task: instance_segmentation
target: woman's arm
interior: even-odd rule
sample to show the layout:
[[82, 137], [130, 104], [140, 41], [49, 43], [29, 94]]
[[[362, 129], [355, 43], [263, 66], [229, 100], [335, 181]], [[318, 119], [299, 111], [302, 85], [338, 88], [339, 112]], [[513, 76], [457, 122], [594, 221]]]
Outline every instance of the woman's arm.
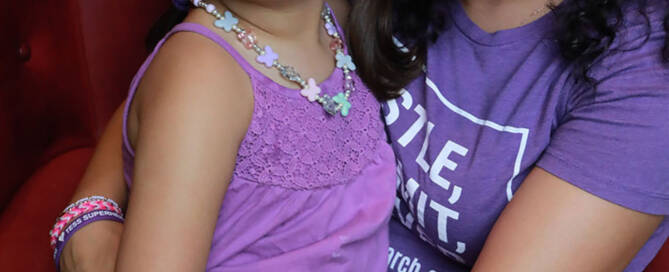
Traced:
[[596, 82], [594, 88], [574, 87], [564, 92], [569, 94], [565, 114], [556, 118], [557, 127], [551, 132], [550, 142], [537, 162], [536, 166], [524, 181], [494, 226], [473, 271], [622, 271], [627, 268], [631, 271], [642, 271], [658, 240], [635, 259], [639, 251], [653, 235], [665, 215], [669, 214], [669, 173], [666, 168], [669, 163], [669, 106], [669, 70], [666, 62], [661, 58], [667, 34], [663, 27], [666, 8], [658, 8], [642, 17], [639, 13], [626, 14], [624, 27], [616, 38], [614, 47], [630, 50], [611, 50], [593, 65], [591, 73]]
[[134, 101], [135, 110], [129, 122], [130, 137], [136, 144], [136, 152], [133, 182], [116, 267], [116, 271], [204, 271], [222, 201], [234, 169], [238, 147], [244, 137], [252, 115], [253, 101], [250, 82], [245, 74], [232, 58], [216, 44], [197, 34], [181, 32], [171, 37], [161, 49], [143, 78]]
[[[123, 106], [120, 106], [112, 116], [97, 146], [96, 150], [82, 179], [73, 197], [73, 202], [79, 199], [95, 195], [105, 196], [114, 200], [122, 207], [126, 205], [127, 192], [123, 176], [121, 146], [122, 140], [122, 122]], [[90, 271], [109, 272], [113, 270], [123, 225], [112, 221], [98, 221], [86, 226], [74, 234], [65, 246], [60, 261], [61, 271], [67, 272]]]
[[662, 221], [662, 216], [651, 215], [631, 210], [596, 197], [539, 168], [535, 168], [525, 180], [494, 226], [472, 271], [622, 271], [632, 259]]
[[127, 189], [123, 175], [122, 146], [122, 134], [123, 108], [123, 102], [114, 113], [106, 127], [98, 144], [96, 150], [80, 183], [72, 199], [73, 202], [82, 198], [94, 195], [100, 195], [112, 199], [118, 203], [121, 207], [125, 207], [127, 199]]

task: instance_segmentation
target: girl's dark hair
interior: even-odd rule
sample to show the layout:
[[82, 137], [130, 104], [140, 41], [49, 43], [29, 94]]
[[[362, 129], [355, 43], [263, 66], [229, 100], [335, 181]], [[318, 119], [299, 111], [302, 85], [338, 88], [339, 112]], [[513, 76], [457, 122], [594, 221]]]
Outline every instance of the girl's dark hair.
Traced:
[[[383, 100], [397, 97], [400, 89], [406, 86], [420, 74], [427, 59], [427, 47], [437, 39], [438, 35], [446, 26], [448, 13], [446, 1], [459, 1], [455, 0], [356, 0], [351, 10], [348, 33], [352, 54], [358, 66], [357, 72], [378, 98]], [[556, 17], [555, 36], [562, 56], [574, 65], [574, 79], [596, 86], [596, 81], [590, 77], [588, 73], [595, 60], [610, 48], [624, 20], [623, 13], [625, 7], [632, 6], [639, 9], [649, 22], [644, 9], [649, 1], [664, 1], [669, 4], [669, 0], [567, 0], [552, 10]], [[664, 18], [664, 28], [667, 32], [662, 57], [665, 61], [669, 61], [669, 5], [664, 5], [668, 11]], [[408, 45], [411, 54], [403, 53], [391, 42], [394, 34]], [[412, 61], [413, 55], [417, 58]]]
[[[357, 72], [377, 97], [382, 100], [393, 98], [399, 96], [399, 90], [419, 76], [427, 60], [427, 47], [435, 42], [439, 34], [446, 27], [447, 1], [459, 0], [354, 0], [347, 28], [351, 53], [358, 67]], [[669, 5], [669, 0], [566, 0], [553, 10], [556, 18], [556, 39], [562, 56], [568, 61], [574, 64], [574, 79], [597, 85], [588, 73], [595, 60], [610, 48], [624, 22], [624, 6], [634, 4], [642, 13], [648, 1], [663, 1]], [[150, 51], [160, 39], [175, 25], [182, 21], [186, 12], [173, 7], [158, 20], [147, 38], [147, 47]], [[662, 57], [665, 61], [669, 61], [669, 7], [664, 19], [665, 41]], [[402, 52], [393, 41], [394, 35], [405, 43], [407, 52]]]
[[145, 40], [145, 44], [147, 51], [151, 52], [161, 39], [175, 26], [183, 21], [187, 14], [187, 9], [178, 8], [174, 6], [170, 6], [170, 7], [158, 20], [152, 27], [149, 32]]
[[[422, 67], [427, 63], [427, 49], [430, 44], [436, 41], [438, 35], [446, 26], [446, 13], [444, 1], [456, 1], [454, 0], [356, 0], [349, 15], [348, 30], [349, 48], [358, 68], [356, 71], [378, 99], [383, 100], [399, 96], [401, 88], [405, 87], [422, 72]], [[403, 42], [406, 51], [402, 52], [392, 38], [396, 37]]]

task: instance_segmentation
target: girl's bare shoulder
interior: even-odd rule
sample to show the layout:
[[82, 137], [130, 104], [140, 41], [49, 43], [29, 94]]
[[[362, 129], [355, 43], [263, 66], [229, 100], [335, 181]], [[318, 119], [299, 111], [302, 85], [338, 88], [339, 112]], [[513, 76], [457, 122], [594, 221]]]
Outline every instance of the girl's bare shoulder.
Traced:
[[[135, 97], [136, 115], [141, 119], [143, 113], [157, 108], [172, 109], [180, 109], [192, 116], [214, 115], [224, 118], [232, 116], [241, 123], [239, 127], [243, 128], [250, 123], [253, 109], [252, 85], [249, 77], [232, 56], [218, 44], [210, 39], [198, 33], [188, 32], [178, 32], [169, 37], [158, 52], [142, 78]], [[237, 134], [242, 137], [245, 131], [241, 129]]]

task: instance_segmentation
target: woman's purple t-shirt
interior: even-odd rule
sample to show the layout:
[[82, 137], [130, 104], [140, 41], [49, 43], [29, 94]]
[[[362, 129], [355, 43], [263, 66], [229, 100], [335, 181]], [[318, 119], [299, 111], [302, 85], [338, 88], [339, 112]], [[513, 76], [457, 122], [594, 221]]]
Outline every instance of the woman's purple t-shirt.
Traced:
[[[634, 11], [626, 12], [626, 22], [613, 46], [627, 50], [609, 51], [592, 68], [592, 76], [601, 81], [596, 91], [584, 84], [574, 83], [571, 65], [564, 61], [551, 34], [554, 18], [551, 13], [528, 25], [491, 34], [485, 32], [471, 21], [456, 0], [450, 7], [449, 26], [430, 49], [426, 73], [407, 87], [401, 98], [386, 103], [383, 108], [389, 134], [399, 162], [396, 203], [391, 228], [391, 247], [389, 251], [388, 271], [466, 271], [473, 265], [495, 221], [531, 169], [539, 167], [596, 196], [619, 205], [645, 213], [669, 215], [669, 66], [660, 59], [666, 35], [661, 23], [668, 7], [649, 6], [650, 30], [643, 17]], [[669, 221], [665, 220], [625, 271], [643, 271], [669, 235]]]

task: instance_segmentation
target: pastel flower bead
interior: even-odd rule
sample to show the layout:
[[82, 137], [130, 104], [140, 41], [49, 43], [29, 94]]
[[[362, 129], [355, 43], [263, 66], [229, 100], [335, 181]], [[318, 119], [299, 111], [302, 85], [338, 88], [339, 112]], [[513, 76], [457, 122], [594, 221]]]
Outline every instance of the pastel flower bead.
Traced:
[[343, 54], [342, 52], [338, 52], [335, 57], [337, 61], [336, 65], [340, 68], [346, 68], [353, 71], [357, 68], [355, 64], [353, 62], [351, 56]]
[[337, 30], [333, 23], [327, 22], [325, 25], [327, 32], [330, 36], [335, 36], [333, 35], [337, 34]]
[[349, 111], [352, 105], [351, 104], [345, 96], [345, 94], [343, 93], [339, 93], [339, 94], [334, 97], [333, 96], [333, 101], [337, 103], [341, 106], [341, 110], [340, 112], [343, 117], [346, 117], [349, 113]]
[[308, 81], [308, 87], [301, 90], [301, 95], [305, 97], [311, 102], [315, 101], [318, 97], [321, 91], [321, 88], [317, 85], [315, 80], [311, 77]]
[[278, 54], [275, 53], [270, 46], [265, 46], [264, 50], [264, 54], [260, 55], [256, 59], [258, 63], [263, 64], [268, 68], [272, 68], [274, 61], [278, 59]]
[[217, 28], [220, 28], [226, 31], [226, 32], [230, 32], [234, 26], [238, 24], [238, 19], [232, 15], [229, 11], [225, 11], [224, 14], [224, 18], [215, 21], [214, 24]]

